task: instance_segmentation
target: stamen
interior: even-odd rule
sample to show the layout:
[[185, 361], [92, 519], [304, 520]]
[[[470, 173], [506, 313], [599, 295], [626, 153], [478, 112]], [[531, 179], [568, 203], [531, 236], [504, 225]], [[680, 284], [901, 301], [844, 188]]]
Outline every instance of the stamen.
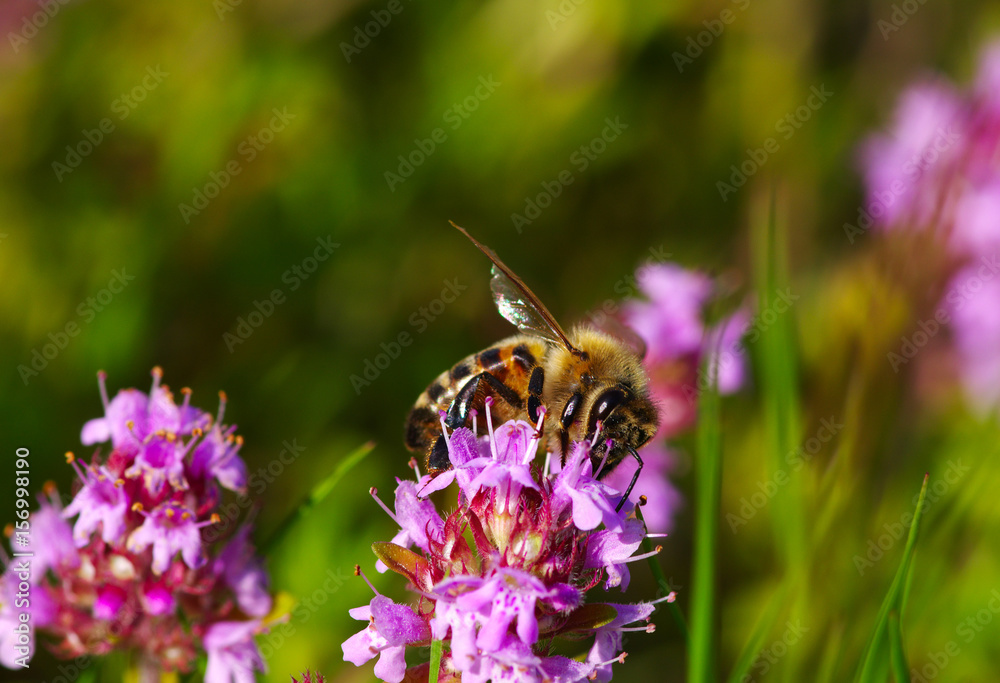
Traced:
[[488, 429], [488, 433], [490, 438], [490, 449], [494, 460], [498, 460], [499, 458], [495, 445], [494, 431], [490, 407], [493, 405], [493, 398], [490, 396], [486, 396], [484, 400], [486, 417]]
[[669, 536], [669, 534], [665, 533], [648, 533], [647, 535], [646, 533], [646, 538], [665, 538]]
[[408, 466], [415, 471], [416, 477], [419, 482], [421, 476], [419, 466], [419, 464], [416, 459], [417, 458], [411, 457], [409, 461]]
[[220, 390], [219, 393], [220, 404], [216, 420], [216, 423], [220, 425], [222, 424], [227, 401], [227, 397], [226, 392]]
[[150, 397], [153, 397], [159, 386], [163, 376], [163, 369], [159, 366], [153, 366], [151, 373], [153, 378], [153, 382], [152, 387], [150, 393]]
[[369, 580], [365, 574], [361, 569], [360, 565], [356, 563], [354, 570], [354, 574], [364, 579], [364, 580], [376, 595], [381, 595]]
[[134, 512], [144, 513], [144, 507], [142, 503], [138, 502], [136, 502], [131, 506], [131, 510]]
[[398, 526], [402, 527], [393, 511], [378, 497], [377, 488], [371, 486], [369, 493], [377, 503], [390, 517]]
[[676, 601], [677, 595], [676, 591], [672, 591], [665, 596], [654, 600], [648, 604], [658, 604], [662, 602], [672, 603]]
[[663, 547], [661, 545], [657, 545], [653, 551], [646, 553], [638, 555], [632, 556], [625, 560], [624, 563], [629, 563], [646, 559], [654, 556], [662, 552]]
[[470, 412], [472, 419], [472, 431], [474, 435], [478, 434], [477, 423], [478, 412], [474, 407]]
[[602, 430], [603, 426], [602, 421], [598, 420], [595, 425], [595, 433], [591, 441], [590, 448], [593, 449], [596, 444]]
[[450, 451], [450, 439], [447, 430], [447, 426], [445, 420], [447, 416], [447, 412], [442, 409], [439, 413], [439, 421], [441, 425], [442, 429], [442, 434], [445, 439], [446, 445]]
[[109, 402], [106, 386], [106, 379], [107, 375], [105, 371], [101, 370], [97, 373], [99, 382], [99, 389], [103, 405], [106, 412]]

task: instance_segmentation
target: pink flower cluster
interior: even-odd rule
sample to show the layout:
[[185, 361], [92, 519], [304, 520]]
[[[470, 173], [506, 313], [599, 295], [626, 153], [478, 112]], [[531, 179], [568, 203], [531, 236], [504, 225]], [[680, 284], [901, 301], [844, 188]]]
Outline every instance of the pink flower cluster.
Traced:
[[983, 51], [972, 87], [965, 92], [943, 79], [926, 79], [911, 86], [901, 95], [891, 132], [871, 137], [861, 150], [868, 197], [867, 214], [880, 229], [930, 231], [939, 237], [959, 264], [947, 286], [937, 317], [950, 322], [962, 380], [968, 394], [979, 407], [987, 411], [1000, 405], [1000, 42]]
[[[209, 655], [205, 680], [214, 683], [251, 680], [253, 671], [265, 667], [253, 640], [272, 605], [267, 575], [249, 543], [250, 526], [243, 526], [220, 545], [210, 543], [202, 530], [218, 522], [222, 488], [243, 492], [246, 485], [246, 468], [238, 453], [243, 440], [222, 424], [225, 396], [216, 418], [190, 405], [190, 391], [185, 389], [181, 406], [161, 380], [162, 372], [156, 367], [150, 394], [127, 388], [109, 402], [102, 373], [99, 381], [106, 415], [85, 423], [81, 437], [84, 446], [111, 441], [111, 452], [84, 463], [67, 454], [80, 479], [80, 488], [64, 510], [53, 489], [27, 521], [30, 548], [15, 548], [30, 553], [30, 623], [50, 638], [57, 657], [70, 658], [126, 649], [136, 654], [146, 668], [187, 672], [201, 651]], [[11, 599], [19, 580], [13, 562], [0, 580], [0, 663], [12, 668], [20, 658], [33, 656], [34, 642], [23, 644], [7, 640], [13, 630], [5, 626], [24, 610]]]
[[[489, 680], [550, 681], [611, 680], [612, 664], [621, 658], [622, 633], [629, 630], [649, 631], [654, 602], [631, 605], [587, 601], [595, 587], [624, 589], [630, 580], [627, 564], [647, 556], [634, 554], [647, 534], [631, 504], [616, 512], [621, 493], [596, 480], [590, 456], [591, 443], [574, 443], [564, 465], [536, 462], [540, 427], [513, 420], [477, 439], [473, 430], [462, 428], [446, 435], [452, 468], [442, 474], [398, 482], [392, 516], [401, 529], [391, 543], [374, 543], [380, 570], [387, 568], [405, 576], [420, 597], [416, 605], [398, 604], [377, 593], [368, 605], [351, 610], [351, 616], [368, 624], [343, 644], [344, 659], [360, 666], [378, 655], [374, 673], [382, 680], [397, 683], [407, 677], [427, 677], [427, 663], [407, 670], [404, 655], [407, 647], [426, 647], [433, 640], [445, 643], [439, 680], [472, 683]], [[554, 640], [561, 637], [593, 640], [584, 661], [549, 654]], [[426, 496], [454, 484], [459, 488], [459, 506], [445, 517]]]
[[[622, 311], [623, 322], [640, 336], [647, 346], [644, 363], [650, 378], [650, 388], [660, 410], [661, 424], [657, 436], [642, 451], [644, 466], [632, 495], [633, 501], [643, 494], [649, 503], [642, 509], [649, 529], [666, 532], [672, 531], [675, 514], [682, 504], [681, 494], [670, 483], [668, 475], [674, 466], [675, 455], [664, 442], [690, 429], [696, 420], [698, 394], [708, 384], [702, 369], [707, 356], [717, 363], [719, 391], [725, 395], [739, 390], [746, 382], [747, 369], [746, 352], [740, 343], [750, 323], [750, 314], [743, 308], [713, 327], [705, 322], [705, 308], [716, 294], [716, 286], [708, 275], [671, 263], [658, 263], [642, 266], [636, 274], [637, 286], [646, 299], [632, 299], [626, 302]], [[623, 490], [632, 479], [636, 465], [630, 458], [606, 478], [604, 482]]]

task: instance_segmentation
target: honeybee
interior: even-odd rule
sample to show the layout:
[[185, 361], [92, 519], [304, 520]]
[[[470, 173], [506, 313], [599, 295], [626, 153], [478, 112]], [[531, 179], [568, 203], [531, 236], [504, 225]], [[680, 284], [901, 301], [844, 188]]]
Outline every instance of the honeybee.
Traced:
[[[592, 440], [600, 428], [600, 437], [590, 453], [594, 470], [603, 478], [630, 454], [639, 465], [618, 507], [624, 505], [644, 464], [636, 451], [654, 435], [658, 425], [658, 412], [650, 398], [647, 375], [643, 366], [641, 341], [620, 338], [588, 326], [576, 326], [567, 334], [537, 296], [493, 251], [473, 238], [464, 228], [451, 223], [492, 261], [491, 291], [499, 313], [521, 331], [463, 359], [437, 377], [418, 398], [406, 419], [405, 442], [409, 450], [423, 453], [430, 473], [447, 470], [451, 466], [439, 416], [445, 410], [444, 424], [450, 429], [472, 426], [473, 410], [483, 416], [486, 396], [493, 396], [492, 416], [500, 422], [518, 418], [538, 424], [541, 406], [547, 406], [540, 448], [546, 448], [564, 459], [572, 441]], [[486, 420], [477, 420], [479, 433], [486, 431]]]

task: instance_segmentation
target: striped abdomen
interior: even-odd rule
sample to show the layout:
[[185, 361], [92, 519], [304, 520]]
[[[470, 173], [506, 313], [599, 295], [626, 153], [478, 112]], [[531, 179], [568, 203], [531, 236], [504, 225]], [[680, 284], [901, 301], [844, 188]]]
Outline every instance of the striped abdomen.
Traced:
[[[487, 395], [494, 396], [491, 414], [495, 425], [516, 418], [525, 418], [532, 370], [541, 363], [548, 349], [547, 343], [535, 337], [519, 335], [501, 341], [478, 353], [468, 356], [449, 370], [440, 374], [418, 398], [407, 419], [405, 437], [406, 447], [429, 455], [441, 435], [440, 411], [447, 411], [449, 428], [472, 427], [471, 410], [478, 414], [477, 425], [480, 433], [485, 433], [484, 400]], [[482, 381], [479, 376], [484, 373], [490, 375], [489, 381]], [[503, 393], [506, 399], [498, 401], [496, 393]]]

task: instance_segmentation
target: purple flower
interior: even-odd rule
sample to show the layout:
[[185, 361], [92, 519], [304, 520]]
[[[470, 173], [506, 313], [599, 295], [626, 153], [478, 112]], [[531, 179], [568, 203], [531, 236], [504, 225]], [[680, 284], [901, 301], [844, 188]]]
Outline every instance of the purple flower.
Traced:
[[517, 620], [516, 634], [524, 644], [534, 644], [538, 638], [538, 624], [534, 614], [537, 601], [551, 602], [560, 609], [580, 603], [579, 592], [566, 584], [549, 587], [541, 580], [526, 572], [517, 569], [503, 568], [487, 579], [471, 579], [464, 577], [454, 580], [446, 580], [434, 589], [442, 601], [457, 584], [466, 590], [453, 598], [458, 611], [476, 615], [479, 628], [475, 646], [489, 652], [498, 651], [510, 624]]
[[981, 264], [971, 266], [959, 272], [951, 281], [948, 291], [958, 295], [945, 297], [949, 311], [962, 381], [977, 407], [984, 411], [1000, 405], [1000, 268], [992, 271]]
[[154, 381], [149, 396], [135, 389], [122, 390], [112, 401], [108, 401], [105, 384], [106, 376], [103, 372], [99, 373], [99, 378], [102, 400], [105, 407], [105, 417], [87, 421], [81, 433], [81, 440], [84, 446], [111, 440], [114, 448], [137, 447], [151, 434], [158, 431], [176, 433], [181, 425], [181, 411], [174, 403], [171, 393], [159, 384], [163, 374], [161, 368], [153, 368]]
[[621, 530], [604, 530], [596, 532], [591, 536], [587, 548], [585, 568], [604, 568], [607, 576], [604, 589], [620, 586], [623, 591], [627, 589], [630, 579], [627, 563], [641, 558], [632, 557], [646, 535], [644, 525], [636, 518], [626, 520]]
[[204, 645], [208, 656], [208, 660], [204, 679], [205, 683], [255, 683], [254, 670], [266, 671], [266, 667], [253, 639], [254, 634], [261, 629], [259, 621], [254, 620], [245, 622], [218, 622], [208, 628], [204, 637]]
[[640, 290], [648, 297], [649, 301], [634, 300], [626, 302], [624, 309], [625, 320], [642, 338], [647, 344], [646, 363], [653, 364], [697, 352], [703, 342], [704, 330], [702, 310], [712, 292], [712, 281], [703, 274], [687, 270], [676, 264], [664, 263], [644, 266], [637, 274]]
[[906, 223], [925, 227], [934, 215], [942, 198], [940, 192], [927, 192], [950, 172], [960, 153], [958, 142], [963, 118], [963, 104], [957, 92], [947, 83], [940, 81], [928, 81], [910, 88], [902, 97], [896, 111], [895, 122], [891, 133], [873, 137], [863, 147], [861, 157], [868, 190], [868, 211], [878, 224], [887, 227]]
[[[88, 444], [111, 439], [110, 453], [96, 453], [88, 464], [67, 455], [83, 484], [66, 510], [60, 511], [54, 490], [30, 518], [33, 558], [31, 609], [31, 626], [49, 636], [57, 657], [98, 656], [118, 649], [163, 671], [189, 672], [201, 650], [209, 650], [210, 681], [253, 680], [253, 670], [261, 663], [252, 640], [260, 622], [233, 622], [235, 605], [246, 615], [263, 616], [271, 607], [267, 576], [248, 541], [250, 529], [247, 525], [218, 545], [201, 528], [218, 522], [221, 494], [215, 482], [238, 490], [239, 473], [246, 469], [236, 452], [242, 440], [221, 423], [222, 409], [214, 426], [210, 415], [190, 405], [191, 390], [183, 389], [184, 403], [176, 405], [159, 369], [154, 369], [150, 395], [129, 388], [108, 401], [103, 372], [99, 376], [105, 416], [87, 423], [80, 438]], [[0, 595], [0, 623], [20, 618], [6, 598]], [[0, 581], [4, 587], [17, 579], [17, 563], [11, 563]], [[0, 654], [1, 663], [10, 667], [15, 663], [6, 650]], [[4, 649], [8, 632], [5, 628], [0, 640]], [[194, 447], [207, 444], [195, 457]], [[32, 646], [19, 655], [30, 656]], [[179, 552], [183, 562], [172, 561]]]
[[[395, 495], [395, 513], [393, 517], [401, 529], [392, 539], [393, 544], [406, 548], [415, 546], [424, 551], [429, 550], [429, 538], [440, 540], [444, 524], [432, 501], [418, 496], [419, 485], [413, 481], [396, 479], [398, 483]], [[388, 569], [380, 560], [376, 565], [380, 573]]]
[[502, 501], [504, 505], [519, 499], [522, 488], [539, 489], [531, 474], [530, 465], [536, 454], [539, 440], [535, 437], [536, 429], [531, 424], [521, 421], [511, 421], [503, 425], [494, 432], [494, 436], [489, 442], [491, 458], [479, 458], [474, 461], [483, 468], [467, 488], [466, 495], [471, 497], [482, 488], [492, 488], [499, 489], [497, 500]]
[[250, 525], [243, 525], [217, 559], [216, 572], [222, 574], [226, 583], [233, 592], [240, 607], [246, 614], [256, 617], [263, 617], [271, 611], [272, 601], [268, 588], [268, 576], [264, 570], [262, 561], [256, 556], [249, 540], [251, 529]]
[[242, 443], [242, 438], [233, 436], [236, 427], [231, 427], [224, 434], [218, 421], [195, 448], [192, 455], [191, 470], [195, 475], [206, 479], [215, 477], [223, 487], [241, 494], [245, 493], [247, 484], [247, 472], [245, 463], [238, 455]]
[[142, 478], [146, 488], [154, 497], [160, 495], [164, 483], [169, 482], [174, 489], [187, 489], [188, 485], [184, 477], [184, 451], [173, 433], [157, 432], [146, 438], [135, 458], [132, 466], [125, 470], [125, 476], [131, 478]]
[[609, 528], [621, 528], [622, 519], [611, 499], [615, 490], [598, 481], [592, 475], [592, 466], [589, 446], [584, 442], [578, 442], [572, 446], [564, 467], [558, 474], [553, 486], [553, 498], [557, 508], [571, 505], [573, 523], [582, 531], [593, 530], [603, 522]]
[[901, 97], [892, 134], [875, 137], [864, 146], [865, 178], [873, 216], [886, 227], [923, 229], [934, 239], [923, 241], [935, 252], [925, 256], [951, 267], [950, 280], [939, 308], [949, 311], [960, 378], [975, 408], [986, 413], [1000, 405], [1000, 359], [997, 273], [1000, 269], [996, 261], [1000, 248], [1000, 81], [1000, 41], [983, 50], [974, 86], [966, 92], [941, 79], [912, 86]]
[[162, 574], [168, 567], [175, 554], [180, 552], [185, 563], [192, 569], [200, 568], [206, 561], [202, 545], [199, 528], [215, 522], [212, 520], [198, 522], [192, 512], [182, 505], [174, 502], [168, 502], [159, 506], [150, 513], [146, 514], [144, 523], [130, 535], [127, 545], [130, 552], [141, 553], [152, 544], [153, 558], [152, 569], [157, 574]]
[[593, 666], [594, 680], [604, 683], [612, 679], [611, 663], [615, 660], [622, 647], [622, 632], [628, 624], [648, 620], [654, 609], [654, 603], [640, 603], [631, 605], [623, 605], [617, 604], [611, 605], [617, 612], [616, 618], [598, 629], [595, 638], [595, 642], [588, 655], [586, 661]]
[[[554, 638], [565, 636], [576, 639], [596, 634], [610, 613], [600, 605], [586, 602], [585, 593], [606, 578], [608, 589], [628, 582], [627, 562], [642, 558], [632, 555], [645, 536], [645, 527], [633, 514], [634, 505], [619, 513], [614, 509], [621, 493], [597, 481], [592, 474], [594, 455], [588, 442], [571, 444], [566, 463], [558, 473], [548, 471], [550, 461], [559, 467], [561, 458], [547, 458], [542, 467], [535, 463], [542, 426], [510, 421], [494, 430], [491, 416], [487, 414], [487, 435], [478, 440], [468, 428], [445, 434], [453, 469], [415, 482], [401, 482], [397, 488], [395, 514], [386, 508], [402, 529], [393, 542], [372, 544], [380, 563], [405, 577], [421, 597], [419, 612], [376, 595], [370, 606], [351, 610], [353, 618], [370, 621], [368, 627], [343, 643], [344, 657], [359, 666], [380, 654], [374, 673], [383, 680], [397, 682], [406, 677], [423, 678], [425, 664], [407, 672], [404, 655], [406, 645], [425, 644], [432, 638], [447, 643], [441, 670], [461, 681], [582, 681], [600, 664], [548, 656]], [[454, 483], [459, 487], [458, 508], [443, 519], [430, 500], [419, 498], [431, 489], [440, 490]]]
[[390, 683], [398, 683], [403, 680], [406, 668], [405, 659], [405, 648], [408, 644], [426, 641], [430, 634], [427, 624], [409, 606], [397, 604], [384, 596], [376, 595], [368, 606], [351, 609], [349, 614], [355, 619], [369, 622], [365, 629], [354, 635], [342, 644], [345, 660], [359, 666], [379, 655], [379, 660], [375, 666], [375, 676]]
[[63, 517], [68, 518], [79, 515], [74, 526], [73, 534], [76, 545], [82, 547], [88, 544], [93, 533], [100, 527], [102, 540], [106, 543], [116, 543], [121, 540], [127, 525], [126, 517], [129, 507], [129, 501], [123, 487], [123, 482], [115, 478], [105, 466], [79, 468], [74, 459], [73, 463], [80, 478], [84, 481], [84, 485], [67, 508], [63, 512]]
[[61, 568], [74, 569], [80, 566], [80, 558], [74, 541], [72, 529], [66, 521], [58, 508], [58, 495], [52, 490], [48, 500], [42, 499], [39, 509], [29, 517], [30, 532], [27, 536], [29, 544], [24, 550], [33, 554], [31, 579], [36, 585], [50, 569], [57, 570]]

